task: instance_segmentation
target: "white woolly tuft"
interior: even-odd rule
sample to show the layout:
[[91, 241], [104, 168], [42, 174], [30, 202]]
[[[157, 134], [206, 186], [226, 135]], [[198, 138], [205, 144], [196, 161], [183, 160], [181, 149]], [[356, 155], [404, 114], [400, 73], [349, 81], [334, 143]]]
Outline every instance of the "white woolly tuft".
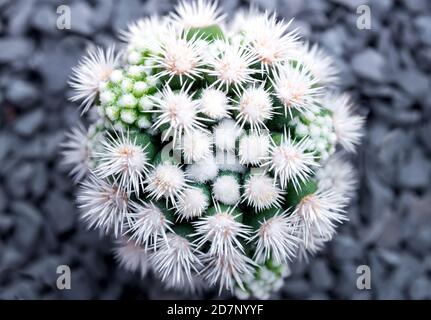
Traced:
[[274, 179], [264, 174], [252, 174], [247, 180], [244, 185], [243, 202], [247, 202], [247, 205], [252, 206], [255, 210], [259, 211], [273, 207], [280, 207], [283, 200], [283, 191], [274, 183]]
[[236, 178], [232, 176], [228, 175], [223, 175], [218, 177], [214, 182], [212, 187], [213, 195], [215, 199], [225, 204], [230, 205], [235, 205], [240, 199], [240, 186]]
[[316, 227], [311, 226], [311, 228], [307, 234], [303, 234], [303, 237], [307, 237], [305, 241], [300, 241], [297, 255], [300, 262], [308, 262], [310, 257], [313, 256], [323, 249], [326, 242], [330, 240], [322, 237], [318, 231]]
[[264, 82], [259, 87], [255, 85], [251, 87], [247, 88], [240, 98], [239, 103], [234, 109], [238, 111], [236, 118], [242, 129], [245, 124], [249, 125], [252, 131], [260, 132], [262, 128], [266, 128], [265, 121], [271, 119], [274, 114], [273, 106], [272, 101], [268, 93], [264, 87]]
[[292, 140], [289, 133], [284, 132], [280, 145], [277, 145], [273, 140], [271, 148], [270, 155], [267, 159], [268, 161], [261, 166], [268, 166], [270, 170], [274, 173], [275, 178], [279, 180], [282, 189], [284, 190], [287, 185], [287, 183], [292, 182], [295, 189], [299, 188], [301, 182], [304, 182], [313, 172], [312, 167], [318, 166], [318, 164], [315, 160], [314, 154], [306, 151], [307, 141], [305, 138], [298, 142]]
[[154, 62], [154, 67], [162, 69], [162, 71], [156, 75], [158, 77], [169, 76], [168, 83], [172, 80], [174, 76], [178, 76], [182, 85], [183, 81], [189, 79], [194, 80], [202, 77], [201, 73], [206, 70], [203, 68], [204, 64], [203, 57], [203, 48], [196, 33], [189, 40], [188, 33], [181, 30], [170, 29], [169, 32], [169, 36], [165, 37], [161, 43], [161, 51], [151, 57]]
[[255, 6], [251, 6], [246, 9], [239, 9], [235, 14], [227, 29], [228, 34], [231, 38], [235, 39], [235, 35], [238, 37], [244, 35], [249, 38], [255, 31], [256, 33], [256, 28], [258, 28], [258, 21], [262, 21], [264, 16]]
[[241, 173], [245, 172], [246, 168], [246, 167], [241, 164], [238, 158], [239, 157], [236, 157], [234, 152], [220, 151], [222, 150], [217, 149], [216, 152], [216, 162], [220, 170], [224, 170]]
[[240, 162], [241, 164], [250, 165], [259, 165], [264, 158], [268, 156], [268, 154], [270, 147], [270, 141], [269, 137], [267, 133], [260, 134], [253, 133], [241, 137], [239, 144], [239, 151], [238, 151]]
[[175, 13], [172, 13], [171, 16], [174, 22], [184, 29], [193, 28], [201, 28], [219, 24], [225, 19], [225, 14], [222, 14], [220, 10], [217, 6], [217, 2], [215, 1], [212, 2], [204, 0], [198, 0], [190, 2], [184, 0], [175, 7]]
[[119, 102], [118, 101], [120, 107], [127, 108], [131, 108], [135, 107], [138, 101], [137, 100], [132, 94], [124, 94], [124, 95], [120, 97]]
[[333, 84], [337, 82], [338, 78], [339, 71], [336, 65], [334, 60], [322, 50], [317, 44], [311, 45], [308, 42], [303, 45], [297, 47], [292, 53], [292, 59], [299, 61], [310, 72], [312, 77], [316, 79], [321, 84], [329, 85]]
[[214, 141], [217, 148], [231, 152], [235, 150], [236, 145], [236, 141], [241, 134], [242, 130], [236, 126], [235, 120], [230, 119], [224, 119], [213, 129]]
[[221, 54], [215, 55], [207, 62], [210, 68], [208, 72], [209, 75], [216, 77], [216, 81], [211, 85], [219, 89], [223, 88], [228, 92], [229, 87], [233, 87], [235, 92], [238, 93], [244, 90], [244, 85], [253, 81], [252, 75], [257, 71], [251, 67], [258, 61], [254, 53], [253, 55], [248, 46], [240, 44], [230, 44], [226, 41], [221, 49]]
[[82, 182], [78, 193], [77, 200], [80, 209], [83, 212], [82, 217], [87, 223], [89, 228], [97, 228], [106, 234], [110, 232], [114, 233], [115, 238], [122, 234], [126, 223], [130, 223], [130, 216], [127, 209], [132, 208], [136, 205], [129, 199], [127, 194], [116, 185], [111, 184], [91, 174], [87, 179]]
[[330, 240], [335, 233], [336, 223], [341, 223], [349, 219], [344, 214], [344, 207], [347, 201], [347, 199], [341, 195], [335, 193], [331, 190], [323, 191], [319, 190], [318, 192], [305, 196], [297, 206], [293, 214], [297, 221], [300, 233], [299, 236], [302, 238], [305, 249], [310, 248], [310, 239], [314, 238], [312, 233], [316, 232], [320, 237], [326, 241]]
[[277, 67], [284, 63], [291, 56], [291, 52], [298, 46], [298, 36], [295, 30], [288, 32], [292, 19], [287, 23], [277, 20], [276, 14], [269, 15], [267, 12], [266, 14], [260, 15], [253, 20], [254, 26], [245, 34], [251, 43], [252, 48], [262, 65], [262, 70], [268, 71], [270, 67]]
[[203, 113], [211, 119], [218, 120], [229, 116], [229, 109], [231, 108], [229, 105], [229, 101], [225, 93], [219, 90], [212, 88], [207, 88], [203, 90], [200, 100], [200, 107], [199, 111]]
[[210, 255], [228, 255], [234, 248], [238, 248], [243, 252], [243, 247], [239, 239], [247, 240], [249, 237], [250, 231], [249, 227], [235, 220], [238, 217], [233, 215], [234, 207], [226, 209], [222, 209], [216, 201], [214, 201], [216, 211], [214, 215], [208, 215], [192, 223], [195, 228], [196, 232], [194, 235], [198, 237], [196, 243], [198, 248], [202, 247], [205, 243], [210, 242], [210, 247], [208, 253]]
[[188, 133], [185, 133], [182, 139], [182, 149], [186, 163], [190, 163], [201, 160], [201, 159], [209, 157], [212, 153], [212, 138], [207, 133], [200, 131], [196, 130]]
[[158, 113], [157, 120], [153, 125], [153, 128], [157, 129], [165, 125], [169, 126], [168, 130], [164, 133], [163, 141], [173, 132], [174, 138], [174, 144], [178, 135], [179, 136], [184, 132], [189, 132], [199, 128], [203, 129], [204, 127], [200, 121], [204, 121], [205, 119], [198, 117], [198, 101], [192, 99], [187, 93], [189, 91], [190, 87], [186, 89], [182, 88], [180, 92], [173, 92], [168, 85], [166, 86], [161, 94], [152, 97], [155, 105], [155, 109], [151, 111]]
[[329, 158], [316, 173], [316, 177], [318, 182], [319, 188], [324, 190], [331, 189], [337, 194], [340, 194], [346, 197], [350, 198], [355, 189], [357, 182], [357, 177], [355, 173], [355, 169], [353, 167], [350, 163], [342, 159], [341, 155], [335, 154]]
[[74, 90], [74, 94], [71, 98], [72, 101], [82, 100], [81, 106], [83, 109], [83, 113], [87, 112], [94, 102], [98, 94], [101, 84], [110, 79], [111, 74], [117, 66], [119, 61], [119, 55], [115, 53], [115, 47], [111, 46], [105, 52], [101, 47], [97, 47], [94, 51], [89, 51], [87, 56], [82, 59], [77, 66], [72, 69], [72, 75], [69, 84]]
[[209, 206], [209, 200], [207, 196], [202, 189], [198, 188], [187, 188], [180, 197], [176, 207], [177, 209], [177, 213], [179, 216], [179, 220], [181, 221], [184, 219], [188, 220], [193, 218], [200, 217], [203, 213]]
[[123, 240], [117, 241], [116, 245], [113, 250], [115, 259], [125, 270], [132, 272], [139, 272], [141, 277], [144, 278], [150, 268], [149, 263], [149, 257], [144, 248], [136, 244], [132, 241], [128, 241], [128, 238]]
[[286, 212], [278, 214], [266, 220], [261, 221], [258, 229], [252, 239], [253, 240], [257, 240], [257, 245], [254, 259], [259, 263], [263, 263], [272, 258], [276, 264], [282, 264], [286, 263], [294, 258], [300, 241], [297, 235], [297, 226], [295, 226], [292, 218], [288, 216]]
[[354, 115], [352, 111], [353, 107], [350, 98], [347, 94], [337, 95], [333, 94], [326, 97], [323, 102], [324, 106], [332, 111], [332, 116], [333, 124], [337, 140], [346, 151], [355, 152], [356, 148], [360, 141], [363, 135], [362, 131], [365, 120], [362, 116]]
[[160, 237], [166, 240], [166, 230], [172, 231], [170, 227], [171, 222], [167, 220], [163, 212], [155, 205], [151, 202], [147, 203], [142, 203], [136, 206], [133, 213], [130, 215], [133, 221], [127, 233], [129, 233], [132, 240], [148, 249], [152, 244], [155, 251], [156, 249], [157, 242]]
[[205, 158], [187, 166], [186, 171], [188, 177], [193, 180], [200, 183], [204, 183], [214, 179], [217, 176], [219, 168], [217, 166], [215, 158], [211, 155], [209, 157]]
[[77, 183], [83, 179], [89, 172], [90, 168], [90, 164], [89, 162], [91, 155], [91, 151], [89, 147], [89, 138], [86, 130], [81, 123], [66, 134], [66, 141], [61, 145], [62, 149], [62, 164], [68, 167], [71, 167], [70, 174], [73, 178], [73, 182]]
[[160, 41], [166, 37], [168, 33], [167, 27], [165, 21], [157, 16], [153, 16], [140, 19], [128, 25], [127, 30], [120, 33], [120, 39], [128, 44], [128, 52], [129, 50], [128, 63], [135, 64], [139, 62], [141, 58], [139, 51], [147, 50], [151, 52], [160, 52]]
[[251, 276], [257, 265], [240, 250], [236, 248], [229, 247], [224, 254], [216, 255], [205, 254], [202, 259], [206, 267], [201, 272], [207, 281], [209, 281], [210, 285], [214, 285], [219, 284], [219, 291], [221, 292], [224, 288], [228, 290], [233, 290], [235, 285], [237, 285], [244, 290], [243, 277], [246, 276]]
[[150, 197], [154, 198], [155, 200], [159, 200], [161, 198], [165, 198], [168, 202], [168, 198], [174, 205], [177, 201], [177, 198], [182, 195], [183, 191], [186, 186], [187, 182], [184, 171], [177, 166], [169, 163], [164, 163], [156, 166], [154, 170], [150, 172], [146, 181], [148, 190]]
[[172, 233], [168, 233], [166, 241], [161, 239], [159, 244], [157, 245], [158, 249], [150, 255], [150, 260], [157, 276], [166, 284], [168, 288], [182, 288], [186, 286], [194, 288], [194, 280], [193, 273], [198, 273], [202, 264], [198, 256], [201, 254], [196, 250], [195, 246], [182, 236]]
[[285, 115], [289, 114], [292, 119], [293, 117], [292, 110], [296, 110], [302, 113], [309, 110], [316, 105], [316, 99], [320, 97], [322, 93], [322, 87], [318, 85], [318, 80], [311, 78], [306, 68], [301, 68], [299, 63], [294, 67], [286, 65], [278, 69], [278, 71], [275, 75], [273, 82], [275, 92], [277, 96], [283, 104]]
[[114, 136], [108, 133], [108, 137], [101, 142], [102, 147], [100, 151], [95, 153], [94, 156], [97, 162], [95, 173], [103, 179], [110, 177], [115, 177], [120, 188], [125, 190], [129, 193], [134, 191], [138, 196], [145, 177], [152, 165], [147, 161], [149, 160], [145, 150], [147, 146], [141, 146], [136, 143], [136, 138], [134, 141], [130, 138], [128, 133], [121, 132], [119, 135]]

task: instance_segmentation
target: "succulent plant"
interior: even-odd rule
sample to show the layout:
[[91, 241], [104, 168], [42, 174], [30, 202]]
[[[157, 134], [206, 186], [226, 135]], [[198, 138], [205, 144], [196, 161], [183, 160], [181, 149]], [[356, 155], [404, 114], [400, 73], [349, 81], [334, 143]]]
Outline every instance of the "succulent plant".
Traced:
[[74, 68], [70, 83], [75, 92], [72, 100], [80, 100], [83, 113], [93, 112], [88, 130], [81, 125], [70, 132], [64, 146], [64, 162], [72, 167], [71, 173], [79, 186], [77, 198], [82, 217], [90, 228], [98, 229], [116, 240], [115, 256], [126, 269], [140, 272], [143, 277], [150, 270], [169, 288], [184, 290], [206, 289], [212, 286], [230, 290], [239, 298], [267, 298], [283, 285], [283, 280], [289, 273], [289, 263], [298, 257], [305, 258], [315, 253], [334, 236], [338, 224], [346, 220], [345, 208], [353, 192], [356, 180], [352, 166], [340, 156], [342, 149], [353, 153], [360, 140], [364, 118], [353, 113], [349, 96], [337, 92], [338, 71], [336, 62], [322, 50], [301, 40], [289, 21], [279, 20], [275, 14], [261, 13], [253, 9], [241, 11], [228, 23], [216, 4], [200, 0], [180, 3], [171, 15], [147, 17], [131, 24], [120, 34], [124, 44], [119, 51], [113, 47], [93, 50]]

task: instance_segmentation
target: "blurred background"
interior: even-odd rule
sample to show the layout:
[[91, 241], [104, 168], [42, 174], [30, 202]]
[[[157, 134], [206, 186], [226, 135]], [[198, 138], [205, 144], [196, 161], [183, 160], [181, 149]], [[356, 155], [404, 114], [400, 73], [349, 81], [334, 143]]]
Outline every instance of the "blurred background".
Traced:
[[[360, 114], [367, 116], [366, 134], [354, 162], [360, 178], [359, 190], [349, 209], [350, 221], [344, 224], [333, 241], [307, 264], [294, 264], [284, 287], [274, 298], [339, 299], [431, 299], [431, 78], [431, 2], [427, 0], [261, 0], [251, 2], [263, 9], [276, 10], [280, 17], [295, 18], [295, 25], [304, 37], [322, 45], [330, 54], [338, 57], [342, 70], [342, 88], [351, 93]], [[108, 45], [117, 38], [118, 32], [134, 19], [154, 13], [164, 14], [173, 8], [174, 0], [78, 0], [74, 1], [36, 0], [0, 0], [0, 299], [156, 299], [181, 298], [180, 294], [165, 290], [150, 276], [144, 279], [125, 272], [116, 266], [109, 242], [99, 237], [97, 232], [87, 231], [79, 220], [73, 197], [75, 187], [59, 163], [59, 144], [64, 138], [64, 132], [79, 121], [78, 105], [69, 102], [70, 90], [67, 85], [70, 68], [75, 65], [90, 43]], [[57, 265], [69, 265], [72, 272], [71, 290], [56, 289]], [[69, 4], [71, 11], [71, 30], [59, 30], [56, 26], [58, 5]], [[369, 265], [371, 272], [371, 290], [359, 290], [356, 285], [359, 265]], [[364, 11], [357, 12], [359, 6], [366, 4], [370, 9], [371, 29], [359, 29], [357, 23]], [[240, 7], [249, 7], [250, 1], [219, 0], [226, 13], [232, 14]], [[204, 296], [211, 298], [218, 296], [213, 291]]]

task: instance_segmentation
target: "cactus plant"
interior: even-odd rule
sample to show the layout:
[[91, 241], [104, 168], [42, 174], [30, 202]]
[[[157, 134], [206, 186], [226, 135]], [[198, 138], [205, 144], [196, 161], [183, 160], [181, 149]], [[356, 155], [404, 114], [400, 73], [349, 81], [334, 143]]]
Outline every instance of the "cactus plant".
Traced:
[[220, 290], [228, 289], [239, 298], [267, 298], [283, 285], [283, 280], [289, 273], [289, 264], [296, 258], [308, 258], [334, 236], [338, 224], [346, 220], [345, 209], [354, 189], [355, 178], [352, 166], [340, 156], [340, 149], [353, 153], [361, 138], [362, 117], [354, 114], [348, 96], [337, 92], [338, 71], [336, 61], [319, 48], [301, 40], [291, 24], [270, 13], [261, 13], [254, 9], [239, 11], [229, 23], [214, 2], [198, 1], [180, 3], [170, 16], [144, 18], [131, 24], [120, 36], [124, 44], [121, 50], [98, 48], [92, 51], [74, 68], [70, 83], [74, 91], [73, 101], [81, 100], [82, 111], [95, 113], [87, 130], [80, 126], [70, 132], [64, 146], [64, 162], [72, 167], [71, 173], [79, 185], [77, 198], [83, 221], [115, 239], [115, 258], [128, 270], [140, 272], [143, 277], [150, 270], [169, 288], [191, 290], [215, 286]]

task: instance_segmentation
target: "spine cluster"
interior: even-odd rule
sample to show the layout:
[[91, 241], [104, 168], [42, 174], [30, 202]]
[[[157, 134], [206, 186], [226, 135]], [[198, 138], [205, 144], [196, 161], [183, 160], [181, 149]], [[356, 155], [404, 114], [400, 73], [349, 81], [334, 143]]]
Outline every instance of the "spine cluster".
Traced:
[[150, 270], [170, 288], [196, 290], [216, 286], [221, 290], [230, 289], [240, 298], [268, 298], [272, 292], [279, 289], [288, 273], [288, 265], [293, 259], [315, 253], [334, 236], [338, 224], [347, 220], [344, 210], [354, 190], [355, 178], [352, 167], [340, 156], [342, 149], [353, 153], [359, 142], [364, 119], [353, 113], [349, 96], [337, 92], [337, 63], [317, 47], [302, 41], [290, 24], [269, 13], [261, 13], [253, 9], [239, 12], [229, 23], [214, 3], [198, 0], [180, 3], [170, 16], [144, 18], [131, 24], [120, 36], [124, 43], [121, 50], [99, 48], [90, 52], [73, 71], [71, 85], [75, 92], [72, 100], [81, 100], [83, 112], [91, 111], [97, 115], [87, 130], [81, 125], [70, 132], [64, 146], [64, 162], [72, 167], [71, 174], [80, 185], [77, 198], [82, 217], [88, 225], [116, 239], [115, 257], [126, 269], [145, 273]]

